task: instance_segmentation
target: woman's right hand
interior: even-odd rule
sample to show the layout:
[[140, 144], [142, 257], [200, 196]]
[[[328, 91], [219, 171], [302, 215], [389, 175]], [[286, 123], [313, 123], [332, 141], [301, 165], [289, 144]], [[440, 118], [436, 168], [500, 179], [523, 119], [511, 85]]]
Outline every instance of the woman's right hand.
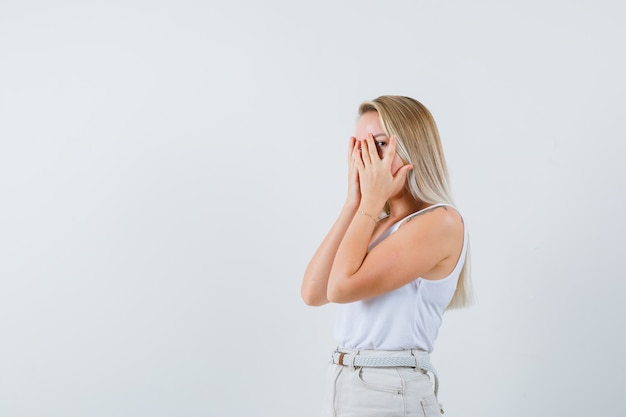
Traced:
[[357, 161], [361, 158], [359, 149], [360, 144], [354, 136], [349, 139], [348, 158], [348, 187], [347, 198], [339, 216], [311, 259], [304, 274], [301, 291], [303, 300], [309, 305], [322, 305], [329, 302], [327, 297], [329, 276], [339, 247], [349, 226], [353, 220], [361, 201], [361, 193]]
[[361, 197], [358, 168], [355, 162], [355, 157], [360, 157], [359, 152], [360, 143], [355, 137], [351, 137], [349, 141], [348, 154], [348, 192], [346, 204], [357, 207], [360, 203]]

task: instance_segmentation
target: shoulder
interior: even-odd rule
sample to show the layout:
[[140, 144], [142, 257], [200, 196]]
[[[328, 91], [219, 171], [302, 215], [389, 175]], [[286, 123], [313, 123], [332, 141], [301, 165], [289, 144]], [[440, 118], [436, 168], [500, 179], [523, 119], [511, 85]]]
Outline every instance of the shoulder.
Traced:
[[416, 215], [400, 229], [405, 229], [405, 243], [414, 250], [423, 252], [425, 256], [429, 256], [433, 261], [433, 266], [428, 270], [419, 275], [428, 280], [436, 280], [448, 276], [454, 268], [464, 245], [465, 227], [462, 217], [455, 207], [448, 206], [433, 206]]
[[421, 228], [427, 228], [437, 230], [441, 232], [454, 232], [459, 230], [463, 231], [464, 223], [461, 215], [456, 208], [446, 205], [433, 205], [407, 218], [401, 225], [401, 227], [407, 227], [411, 224], [416, 225], [408, 228], [418, 227]]
[[398, 230], [398, 235], [411, 247], [420, 247], [423, 249], [425, 245], [437, 250], [437, 252], [444, 258], [453, 254], [461, 249], [464, 239], [464, 224], [463, 219], [455, 207], [442, 205], [440, 206], [435, 205], [419, 212], [405, 220], [400, 226]]

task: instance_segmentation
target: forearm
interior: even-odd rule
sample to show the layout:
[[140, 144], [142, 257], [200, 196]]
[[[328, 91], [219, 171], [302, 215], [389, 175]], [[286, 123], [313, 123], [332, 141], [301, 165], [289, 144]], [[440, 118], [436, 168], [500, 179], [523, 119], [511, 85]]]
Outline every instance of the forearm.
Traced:
[[327, 287], [327, 297], [330, 301], [341, 302], [351, 290], [350, 280], [360, 269], [367, 254], [368, 248], [376, 222], [369, 213], [379, 213], [380, 209], [375, 209], [376, 205], [370, 205], [366, 206], [362, 205], [358, 210], [359, 214], [354, 217], [344, 235], [344, 236], [337, 249], [336, 256], [332, 266]]
[[337, 254], [338, 249], [346, 232], [355, 216], [357, 209], [357, 205], [346, 203], [337, 219], [313, 256], [306, 269], [302, 282], [301, 293], [302, 297], [306, 304], [318, 306], [328, 303], [327, 292], [330, 273]]

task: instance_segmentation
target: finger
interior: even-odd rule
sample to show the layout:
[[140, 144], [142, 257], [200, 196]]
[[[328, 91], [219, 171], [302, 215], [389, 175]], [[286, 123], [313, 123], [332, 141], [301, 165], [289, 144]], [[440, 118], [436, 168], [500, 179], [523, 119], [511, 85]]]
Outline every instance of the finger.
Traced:
[[351, 136], [349, 140], [348, 147], [348, 160], [350, 161], [351, 158], [353, 153], [356, 140], [357, 139], [353, 136]]
[[363, 161], [362, 159], [360, 147], [358, 143], [357, 143], [354, 148], [352, 152], [352, 164], [356, 166], [357, 168], [363, 166]]
[[356, 150], [357, 151], [358, 151], [360, 144], [359, 146], [359, 142], [355, 137], [351, 137], [351, 141], [350, 156], [352, 158]]
[[396, 173], [393, 178], [394, 187], [395, 186], [396, 186], [400, 183], [404, 184], [408, 175], [408, 174], [413, 168], [413, 166], [409, 164], [402, 166]]
[[352, 147], [350, 151], [349, 158], [349, 163], [351, 166], [354, 165], [356, 155], [360, 158], [360, 145], [359, 141], [354, 138], [353, 146]]
[[392, 163], [395, 158], [397, 146], [397, 141], [395, 135], [390, 137], [387, 149], [382, 159], [386, 162], [389, 167], [390, 167]]
[[377, 161], [381, 159], [378, 153], [378, 150], [376, 146], [376, 140], [372, 132], [367, 136], [366, 140], [368, 144], [368, 152], [371, 161]]
[[354, 164], [357, 177], [360, 177], [364, 171], [365, 170], [365, 166], [362, 160], [359, 155], [359, 157], [355, 158]]
[[365, 139], [360, 141], [361, 147], [361, 157], [364, 164], [365, 165], [370, 165], [372, 160], [371, 158], [370, 151], [370, 144], [367, 139]]

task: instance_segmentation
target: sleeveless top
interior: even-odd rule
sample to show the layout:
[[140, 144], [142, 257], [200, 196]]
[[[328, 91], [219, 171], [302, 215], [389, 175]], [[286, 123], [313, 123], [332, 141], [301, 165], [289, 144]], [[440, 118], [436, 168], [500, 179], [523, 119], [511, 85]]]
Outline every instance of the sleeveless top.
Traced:
[[[340, 347], [355, 349], [382, 350], [398, 350], [419, 349], [431, 353], [441, 324], [444, 311], [453, 297], [464, 262], [467, 246], [467, 230], [464, 224], [464, 233], [463, 246], [455, 268], [448, 276], [437, 280], [429, 280], [419, 277], [413, 281], [393, 291], [370, 298], [349, 303], [337, 305], [334, 333], [336, 341]], [[408, 216], [394, 224], [370, 245], [368, 252], [389, 235], [397, 230], [403, 222], [431, 208], [441, 206], [454, 207], [448, 204], [435, 204]]]

